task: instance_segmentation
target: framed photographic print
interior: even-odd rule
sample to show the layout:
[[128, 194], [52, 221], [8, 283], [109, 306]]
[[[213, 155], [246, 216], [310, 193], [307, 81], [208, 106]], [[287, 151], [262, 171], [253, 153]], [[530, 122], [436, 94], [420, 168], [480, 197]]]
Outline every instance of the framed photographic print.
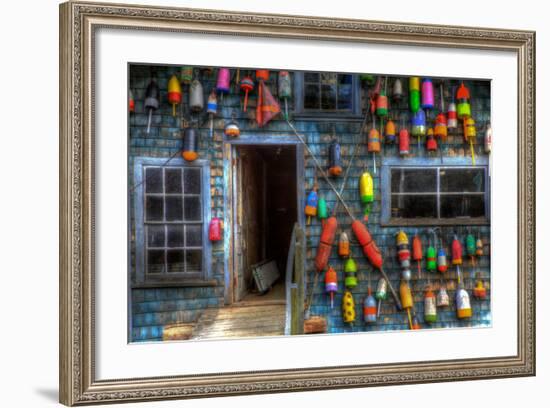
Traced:
[[535, 375], [535, 155], [535, 32], [142, 6], [69, 2], [61, 5], [60, 170], [60, 401], [69, 405], [509, 377]]

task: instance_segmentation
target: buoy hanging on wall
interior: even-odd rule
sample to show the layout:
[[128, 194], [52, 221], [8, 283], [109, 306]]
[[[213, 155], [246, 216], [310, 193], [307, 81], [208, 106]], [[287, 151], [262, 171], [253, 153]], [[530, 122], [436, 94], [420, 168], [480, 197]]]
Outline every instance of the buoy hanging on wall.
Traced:
[[181, 82], [186, 85], [189, 85], [193, 79], [193, 67], [191, 66], [183, 66], [180, 73], [181, 78]]
[[132, 90], [129, 90], [128, 93], [128, 108], [130, 113], [133, 113], [135, 110], [135, 102]]
[[219, 218], [215, 217], [210, 221], [209, 228], [209, 240], [212, 242], [216, 242], [221, 240], [222, 238], [222, 222]]
[[396, 130], [395, 123], [390, 119], [389, 119], [386, 124], [385, 129], [385, 139], [386, 143], [391, 144], [395, 143], [396, 141]]
[[344, 230], [340, 235], [338, 245], [338, 253], [340, 257], [344, 258], [348, 258], [350, 255], [350, 245], [349, 238], [346, 232]]
[[394, 82], [393, 87], [392, 97], [395, 101], [399, 101], [401, 100], [403, 95], [403, 91], [402, 82], [400, 78], [396, 78]]
[[210, 130], [210, 138], [214, 137], [213, 136], [213, 132], [214, 118], [217, 114], [217, 107], [218, 107], [216, 91], [215, 89], [212, 89], [207, 101], [207, 113], [209, 114]]
[[235, 113], [233, 112], [232, 116], [232, 120], [225, 126], [224, 130], [224, 134], [228, 137], [235, 138], [240, 136], [240, 129], [236, 121], [235, 117]]
[[317, 252], [314, 263], [317, 271], [320, 272], [324, 270], [327, 265], [335, 238], [336, 232], [338, 225], [336, 217], [332, 216], [326, 220], [325, 224], [322, 229]]
[[326, 293], [328, 293], [330, 297], [330, 305], [331, 309], [333, 308], [334, 300], [334, 296], [337, 291], [338, 291], [337, 274], [335, 270], [330, 266], [329, 267], [325, 274], [325, 289]]
[[356, 318], [355, 308], [355, 304], [352, 293], [346, 290], [344, 293], [342, 300], [342, 309], [343, 321], [352, 325]]
[[387, 281], [383, 278], [380, 278], [377, 284], [377, 288], [375, 293], [375, 297], [378, 302], [377, 309], [377, 316], [380, 316], [381, 304], [382, 301], [387, 299], [388, 295], [387, 287], [388, 287]]
[[355, 261], [351, 257], [345, 260], [344, 266], [345, 280], [345, 285], [347, 289], [352, 289], [356, 287], [358, 282], [357, 279], [357, 265]]
[[182, 91], [180, 83], [176, 75], [172, 75], [168, 83], [168, 101], [172, 106], [172, 116], [176, 117], [176, 106], [180, 104], [182, 100]]
[[428, 152], [432, 152], [437, 151], [437, 143], [434, 136], [434, 132], [432, 128], [427, 129], [426, 144], [426, 148]]
[[469, 89], [462, 82], [459, 88], [458, 88], [456, 97], [458, 102], [457, 107], [457, 117], [462, 120], [463, 120], [471, 116], [470, 95]]
[[409, 242], [408, 238], [406, 234], [402, 229], [398, 233], [396, 238], [398, 259], [402, 268], [410, 268], [410, 255]]
[[376, 301], [372, 294], [372, 291], [369, 285], [367, 295], [364, 301], [363, 308], [364, 319], [365, 323], [370, 324], [376, 323], [377, 317], [377, 312]]
[[324, 197], [320, 196], [318, 200], [317, 211], [317, 216], [321, 221], [322, 225], [324, 226], [325, 221], [328, 217], [328, 210], [326, 201]]
[[399, 153], [401, 157], [405, 156], [409, 154], [410, 142], [410, 138], [408, 130], [404, 124], [404, 122], [402, 119], [401, 129], [400, 127], [399, 136]]
[[417, 77], [409, 77], [409, 105], [411, 112], [416, 113], [420, 108], [420, 79]]
[[440, 286], [436, 300], [436, 306], [439, 307], [444, 307], [449, 306], [450, 302], [449, 296], [446, 289], [445, 285], [442, 283]]
[[421, 277], [421, 263], [423, 255], [422, 246], [422, 242], [420, 236], [417, 234], [415, 234], [412, 244], [412, 256], [413, 260], [417, 262], [417, 266], [418, 276], [419, 280]]
[[334, 176], [338, 176], [342, 173], [341, 156], [341, 148], [339, 143], [334, 139], [333, 139], [329, 147], [329, 166], [328, 170], [330, 175]]
[[436, 298], [432, 291], [431, 287], [429, 284], [425, 291], [424, 300], [424, 321], [428, 323], [433, 323], [437, 322], [437, 313]]
[[193, 161], [198, 158], [197, 147], [197, 129], [188, 127], [184, 131], [183, 146], [182, 157], [187, 161]]
[[365, 208], [364, 211], [364, 216], [367, 220], [370, 213], [372, 204], [374, 201], [374, 185], [372, 177], [369, 172], [366, 171], [361, 174], [359, 181], [359, 189], [361, 201]]
[[245, 95], [243, 107], [243, 111], [246, 112], [247, 110], [248, 98], [249, 92], [253, 90], [254, 88], [254, 83], [251, 77], [249, 76], [245, 76], [241, 81], [240, 85], [240, 89], [244, 91]]
[[421, 107], [426, 110], [433, 109], [434, 105], [434, 92], [432, 80], [428, 78], [424, 78], [422, 82], [422, 103]]
[[413, 299], [410, 287], [406, 280], [402, 280], [400, 286], [400, 296], [402, 308], [406, 310], [408, 317], [409, 322], [409, 326], [412, 331], [413, 325], [411, 314], [411, 310], [413, 307]]
[[311, 217], [315, 217], [317, 214], [318, 197], [317, 190], [317, 185], [316, 182], [312, 190], [308, 195], [306, 200], [306, 204], [304, 212], [307, 217], [307, 225], [310, 225], [311, 221]]
[[216, 88], [219, 93], [224, 94], [228, 93], [230, 89], [230, 70], [227, 68], [219, 68], [218, 73], [217, 81], [216, 84]]
[[156, 111], [159, 107], [159, 100], [160, 92], [157, 83], [153, 77], [146, 88], [144, 106], [146, 110], [148, 110], [147, 134], [149, 134], [152, 120], [153, 111]]
[[284, 118], [288, 120], [288, 100], [292, 95], [292, 91], [290, 75], [289, 71], [280, 71], [278, 75], [278, 94], [279, 98], [284, 98], [285, 110]]
[[199, 112], [203, 111], [204, 107], [204, 94], [202, 84], [196, 77], [191, 83], [189, 93], [189, 103], [191, 111], [195, 112]]

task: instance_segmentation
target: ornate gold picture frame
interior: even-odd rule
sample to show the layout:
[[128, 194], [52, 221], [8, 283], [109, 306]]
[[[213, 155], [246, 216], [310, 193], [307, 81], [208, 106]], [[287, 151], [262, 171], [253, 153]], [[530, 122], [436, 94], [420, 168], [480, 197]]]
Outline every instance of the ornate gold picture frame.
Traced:
[[[523, 31], [352, 20], [144, 6], [68, 2], [60, 6], [60, 400], [65, 405], [155, 400], [356, 387], [528, 376], [535, 374], [535, 32]], [[95, 32], [101, 28], [124, 30], [201, 33], [236, 36], [366, 43], [439, 47], [512, 52], [517, 56], [517, 149], [518, 173], [516, 178], [518, 211], [517, 227], [517, 351], [514, 355], [496, 356], [484, 358], [341, 366], [184, 375], [179, 376], [102, 379], [96, 378], [95, 317], [95, 174], [95, 75], [94, 68]]]

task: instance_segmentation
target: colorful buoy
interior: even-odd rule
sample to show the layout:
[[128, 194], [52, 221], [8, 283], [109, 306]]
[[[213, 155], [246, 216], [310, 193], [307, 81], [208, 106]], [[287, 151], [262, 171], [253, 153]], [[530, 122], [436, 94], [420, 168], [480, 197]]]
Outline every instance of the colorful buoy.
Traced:
[[424, 78], [422, 82], [422, 102], [421, 107], [426, 110], [433, 109], [434, 105], [434, 92], [432, 80], [428, 78]]
[[347, 234], [344, 230], [340, 235], [338, 245], [338, 253], [340, 257], [344, 258], [348, 258], [350, 255], [350, 244], [349, 239]]
[[325, 274], [325, 290], [330, 296], [330, 305], [331, 309], [333, 308], [334, 300], [334, 295], [338, 290], [337, 274], [335, 270], [330, 265]]
[[128, 90], [128, 108], [130, 113], [133, 113], [135, 110], [135, 102], [132, 90]]
[[244, 91], [245, 95], [243, 107], [243, 111], [246, 112], [247, 110], [248, 98], [249, 92], [253, 90], [254, 88], [254, 83], [251, 77], [249, 76], [245, 76], [241, 81], [240, 85], [240, 89]]
[[184, 132], [182, 156], [186, 161], [193, 161], [198, 158], [197, 147], [197, 132], [195, 128], [186, 128]]
[[157, 83], [153, 77], [146, 88], [144, 106], [148, 111], [147, 134], [149, 134], [152, 120], [152, 112], [158, 109], [160, 104], [159, 101], [160, 92]]
[[219, 93], [224, 94], [228, 93], [230, 89], [230, 70], [227, 68], [219, 68], [218, 73], [216, 88]]
[[359, 189], [361, 201], [364, 206], [364, 215], [368, 220], [368, 215], [370, 214], [371, 208], [374, 201], [374, 186], [372, 177], [369, 172], [366, 171], [361, 174], [359, 181]]
[[352, 325], [356, 318], [355, 308], [355, 304], [352, 293], [349, 291], [345, 291], [342, 298], [342, 307], [343, 321]]
[[431, 287], [429, 284], [425, 292], [424, 299], [424, 321], [428, 323], [435, 323], [437, 320], [437, 314], [436, 297], [433, 293]]
[[307, 225], [310, 225], [311, 219], [311, 217], [315, 217], [317, 214], [318, 197], [317, 190], [317, 185], [315, 184], [312, 190], [308, 195], [306, 200], [305, 213], [306, 217], [307, 215]]
[[389, 119], [386, 124], [385, 129], [385, 142], [389, 144], [392, 144], [396, 142], [396, 130], [395, 123], [390, 119]]
[[368, 292], [363, 304], [363, 311], [364, 319], [365, 323], [370, 324], [375, 323], [377, 319], [377, 313], [376, 300], [372, 295], [372, 291], [369, 285]]
[[334, 176], [338, 176], [342, 173], [341, 156], [341, 151], [340, 144], [336, 140], [332, 140], [332, 141], [329, 147], [329, 166], [328, 170], [330, 175]]
[[278, 75], [278, 94], [279, 98], [283, 98], [285, 105], [285, 118], [288, 118], [288, 100], [292, 95], [292, 91], [290, 75], [289, 71], [280, 71]]
[[357, 263], [350, 257], [346, 259], [344, 264], [345, 282], [345, 287], [351, 289], [356, 287], [358, 282], [357, 279]]
[[420, 79], [417, 77], [409, 77], [409, 105], [411, 112], [416, 113], [420, 108]]

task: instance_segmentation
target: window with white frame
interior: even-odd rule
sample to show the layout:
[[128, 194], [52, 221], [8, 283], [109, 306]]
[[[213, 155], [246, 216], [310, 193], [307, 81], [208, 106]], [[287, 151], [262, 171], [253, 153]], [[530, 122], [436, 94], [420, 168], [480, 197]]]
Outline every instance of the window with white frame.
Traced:
[[209, 247], [207, 237], [207, 227], [205, 217], [209, 208], [208, 191], [209, 176], [207, 162], [197, 161], [192, 164], [178, 163], [183, 160], [172, 161], [167, 165], [158, 164], [158, 159], [145, 159], [136, 161], [136, 179], [139, 187], [136, 191], [135, 201], [136, 209], [136, 265], [138, 282], [179, 281], [203, 279], [207, 277]]
[[446, 163], [434, 163], [429, 160], [411, 162], [407, 161], [385, 163], [382, 167], [382, 192], [383, 196], [382, 211], [382, 223], [399, 225], [446, 224], [483, 224], [488, 222], [489, 216], [489, 186], [488, 167], [486, 163], [474, 166], [460, 160], [451, 160]]

